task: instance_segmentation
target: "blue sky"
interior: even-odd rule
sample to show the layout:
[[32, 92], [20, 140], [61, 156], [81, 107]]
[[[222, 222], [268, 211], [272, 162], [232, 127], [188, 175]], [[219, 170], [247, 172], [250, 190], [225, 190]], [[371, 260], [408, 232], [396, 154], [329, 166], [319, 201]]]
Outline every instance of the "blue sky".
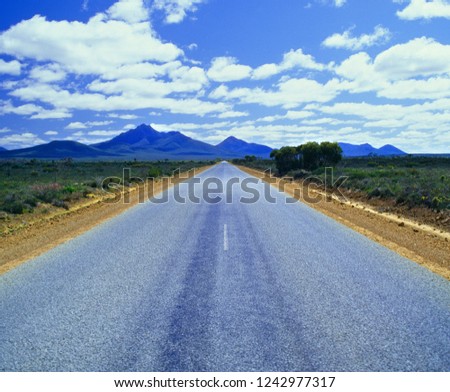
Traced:
[[450, 152], [450, 2], [446, 0], [101, 0], [1, 0], [0, 10], [0, 145], [9, 149], [25, 147], [54, 140], [76, 140], [88, 144], [108, 139], [141, 123], [151, 124], [159, 131], [178, 130], [194, 138], [215, 144], [231, 135], [250, 141], [272, 146], [297, 145], [310, 140], [331, 140], [358, 144], [368, 142], [377, 147], [390, 143], [409, 152]]

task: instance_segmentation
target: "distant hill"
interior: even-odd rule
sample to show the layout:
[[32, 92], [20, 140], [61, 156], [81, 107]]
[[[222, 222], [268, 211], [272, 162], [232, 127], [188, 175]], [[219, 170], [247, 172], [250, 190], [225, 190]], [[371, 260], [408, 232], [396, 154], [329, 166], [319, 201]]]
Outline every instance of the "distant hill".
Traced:
[[346, 143], [339, 143], [343, 151], [343, 155], [346, 157], [355, 157], [372, 155], [383, 156], [395, 156], [406, 155], [408, 154], [392, 145], [386, 145], [378, 149], [367, 143], [359, 145], [357, 145]]
[[416, 157], [422, 157], [439, 158], [450, 158], [450, 153], [412, 153], [411, 156]]
[[253, 155], [262, 158], [269, 158], [272, 148], [267, 146], [254, 143], [248, 143], [242, 140], [238, 139], [233, 136], [231, 136], [226, 139], [220, 143], [216, 145], [216, 147], [227, 154], [232, 155], [239, 155], [240, 157], [248, 155]]
[[[159, 132], [149, 125], [141, 124], [136, 128], [125, 132], [107, 141], [90, 145], [86, 145], [75, 141], [53, 141], [49, 143], [22, 149], [10, 150], [0, 149], [0, 158], [34, 158], [55, 159], [67, 157], [85, 159], [132, 159], [147, 160], [170, 159], [178, 160], [187, 159], [212, 159], [221, 158], [226, 159], [241, 158], [247, 155], [253, 155], [263, 158], [269, 158], [272, 148], [261, 144], [249, 143], [231, 136], [215, 146], [204, 142], [193, 139], [179, 132]], [[343, 155], [347, 157], [353, 157], [373, 155], [384, 156], [391, 156], [406, 155], [406, 153], [391, 145], [386, 145], [378, 149], [368, 144], [355, 145], [347, 143], [339, 143], [343, 151]]]
[[255, 155], [261, 157], [268, 157], [272, 149], [266, 146], [250, 143], [231, 137], [216, 146], [193, 139], [179, 132], [158, 132], [149, 125], [143, 124], [104, 142], [88, 145], [72, 141], [55, 141], [45, 144], [27, 148], [7, 151], [0, 151], [0, 158], [42, 158], [53, 159], [70, 157], [74, 158], [97, 159], [133, 159], [146, 160], [169, 159], [179, 160], [184, 159], [211, 159], [222, 158], [226, 159], [243, 157], [247, 155]]
[[7, 149], [3, 147], [0, 146], [0, 151], [7, 151]]
[[220, 157], [220, 152], [212, 145], [199, 141], [193, 139], [179, 132], [158, 132], [149, 125], [142, 124], [136, 128], [123, 133], [108, 141], [92, 145], [92, 147], [117, 155], [131, 155], [139, 159], [156, 159], [173, 158], [177, 159], [192, 158], [198, 159], [203, 157], [212, 158]]
[[73, 158], [94, 158], [111, 157], [111, 154], [83, 144], [75, 141], [51, 141], [53, 142], [22, 149], [0, 151], [0, 158], [39, 158], [54, 159], [70, 157]]
[[407, 153], [403, 151], [392, 145], [387, 144], [378, 149], [377, 155], [384, 155], [382, 156], [391, 155], [397, 155], [395, 156], [403, 155], [407, 155]]

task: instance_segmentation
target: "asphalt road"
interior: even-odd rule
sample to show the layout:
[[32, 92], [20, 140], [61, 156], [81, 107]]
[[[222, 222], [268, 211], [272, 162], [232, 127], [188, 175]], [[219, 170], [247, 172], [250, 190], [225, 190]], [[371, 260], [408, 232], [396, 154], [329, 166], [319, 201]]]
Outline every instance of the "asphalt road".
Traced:
[[[241, 182], [249, 176], [231, 165], [222, 163], [198, 176], [201, 184], [184, 183], [167, 193], [168, 203], [149, 202], [139, 205], [0, 277], [0, 371], [450, 371], [450, 286], [449, 282], [300, 203], [286, 203], [286, 195], [271, 189], [275, 204], [260, 198], [257, 202], [247, 203], [257, 190], [263, 195], [269, 189], [259, 182], [242, 189], [236, 184], [224, 194], [209, 195], [209, 199], [219, 196], [223, 200], [208, 200], [207, 189], [217, 188], [208, 178], [218, 178], [226, 185], [232, 177]], [[189, 187], [202, 201], [176, 202], [177, 194], [186, 195]]]

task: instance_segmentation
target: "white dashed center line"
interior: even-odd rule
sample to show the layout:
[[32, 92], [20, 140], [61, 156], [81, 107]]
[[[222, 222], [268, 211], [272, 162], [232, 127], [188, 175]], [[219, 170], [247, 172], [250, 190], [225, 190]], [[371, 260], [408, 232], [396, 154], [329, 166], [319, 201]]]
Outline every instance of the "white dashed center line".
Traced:
[[224, 244], [223, 242], [224, 251], [228, 251], [228, 235], [227, 224], [224, 224]]

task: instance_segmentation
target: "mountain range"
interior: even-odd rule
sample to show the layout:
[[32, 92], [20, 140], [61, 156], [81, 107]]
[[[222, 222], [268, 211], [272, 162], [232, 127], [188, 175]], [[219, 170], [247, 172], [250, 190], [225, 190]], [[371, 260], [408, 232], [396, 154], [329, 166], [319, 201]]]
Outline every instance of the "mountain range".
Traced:
[[356, 145], [348, 143], [339, 143], [339, 144], [343, 151], [343, 155], [346, 157], [359, 157], [371, 155], [382, 156], [395, 156], [406, 155], [408, 154], [394, 146], [387, 144], [378, 149], [367, 143], [359, 145]]
[[[107, 141], [90, 145], [83, 144], [75, 141], [56, 141], [23, 149], [7, 150], [0, 147], [0, 158], [32, 158], [55, 159], [70, 157], [80, 159], [130, 159], [147, 160], [170, 159], [174, 160], [191, 159], [196, 160], [221, 158], [226, 159], [241, 158], [247, 155], [252, 155], [262, 158], [269, 158], [272, 148], [261, 144], [249, 143], [231, 136], [217, 145], [213, 145], [193, 139], [179, 132], [158, 132], [149, 125], [141, 124], [136, 128], [123, 133]], [[344, 156], [366, 156], [370, 154], [379, 155], [402, 155], [406, 153], [393, 146], [387, 145], [377, 149], [368, 144], [356, 145], [345, 143], [340, 143]]]
[[217, 145], [213, 145], [193, 139], [179, 132], [158, 132], [149, 125], [142, 124], [136, 128], [123, 133], [107, 141], [90, 145], [86, 145], [75, 141], [53, 141], [49, 143], [21, 149], [0, 151], [0, 158], [34, 158], [53, 159], [69, 157], [83, 159], [130, 159], [147, 160], [170, 159], [176, 160], [189, 159], [197, 160], [201, 159], [232, 158], [241, 158], [247, 155], [254, 155], [261, 158], [269, 158], [272, 148], [262, 145], [247, 142], [231, 137], [226, 139]]

